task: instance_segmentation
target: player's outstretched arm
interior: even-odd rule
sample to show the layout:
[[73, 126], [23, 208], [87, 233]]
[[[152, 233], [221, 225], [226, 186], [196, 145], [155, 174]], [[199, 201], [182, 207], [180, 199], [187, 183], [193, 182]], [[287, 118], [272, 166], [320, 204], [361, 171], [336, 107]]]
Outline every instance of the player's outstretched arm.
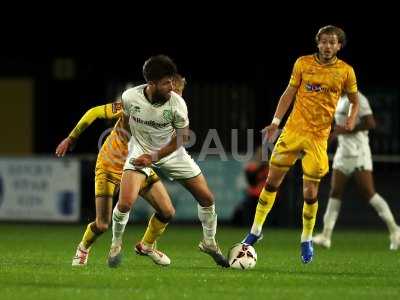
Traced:
[[276, 109], [273, 120], [272, 120], [271, 124], [264, 129], [265, 133], [265, 137], [267, 138], [269, 142], [273, 142], [274, 136], [277, 130], [282, 119], [288, 110], [297, 92], [298, 88], [289, 84], [288, 86], [280, 98], [279, 102]]
[[120, 116], [120, 108], [118, 113], [113, 113], [115, 103], [110, 103], [108, 104], [94, 107], [89, 109], [82, 117], [76, 125], [69, 135], [69, 137], [76, 139], [97, 119], [111, 119]]
[[88, 110], [82, 117], [71, 132], [68, 137], [63, 140], [57, 147], [55, 152], [58, 157], [64, 156], [68, 150], [71, 150], [79, 136], [98, 118], [105, 119], [111, 119], [121, 116], [121, 111], [120, 102], [117, 102], [95, 107]]

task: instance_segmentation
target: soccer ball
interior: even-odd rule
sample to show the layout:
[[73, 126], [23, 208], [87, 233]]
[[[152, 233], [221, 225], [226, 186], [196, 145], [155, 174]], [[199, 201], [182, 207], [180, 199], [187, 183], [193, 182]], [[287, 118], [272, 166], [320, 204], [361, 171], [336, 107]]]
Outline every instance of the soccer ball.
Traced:
[[230, 249], [228, 258], [230, 267], [237, 269], [251, 269], [255, 267], [257, 259], [257, 254], [254, 248], [250, 245], [242, 244], [240, 243], [235, 245]]

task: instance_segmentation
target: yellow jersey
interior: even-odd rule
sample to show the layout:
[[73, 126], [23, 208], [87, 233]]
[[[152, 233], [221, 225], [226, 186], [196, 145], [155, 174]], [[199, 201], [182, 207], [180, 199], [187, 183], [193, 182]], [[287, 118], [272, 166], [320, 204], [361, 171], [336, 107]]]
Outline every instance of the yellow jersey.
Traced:
[[112, 131], [105, 141], [98, 155], [96, 166], [98, 168], [121, 175], [126, 158], [128, 154], [128, 149], [129, 133], [123, 128], [121, 114], [122, 116], [122, 103], [118, 102], [117, 103], [109, 104], [105, 105], [105, 114], [107, 119], [118, 118], [118, 119]]
[[322, 64], [318, 59], [317, 55], [309, 55], [298, 58], [294, 65], [289, 84], [294, 87], [298, 88], [293, 109], [285, 126], [286, 130], [306, 132], [317, 138], [327, 139], [329, 135], [337, 103], [342, 93], [357, 93], [357, 86], [356, 77], [353, 68], [342, 60], [336, 58], [331, 64]]

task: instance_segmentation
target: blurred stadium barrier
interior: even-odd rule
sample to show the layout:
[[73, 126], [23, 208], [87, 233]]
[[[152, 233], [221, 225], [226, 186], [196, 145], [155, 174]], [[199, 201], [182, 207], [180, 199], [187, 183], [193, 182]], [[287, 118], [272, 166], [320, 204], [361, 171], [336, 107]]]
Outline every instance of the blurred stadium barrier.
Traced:
[[63, 222], [75, 222], [80, 220], [81, 189], [80, 187], [81, 181], [80, 161], [76, 159], [57, 160], [52, 158], [37, 158], [33, 157], [19, 158], [18, 157], [10, 158], [2, 157], [0, 160], [0, 220], [17, 221], [40, 221]]
[[[94, 178], [95, 156], [90, 155], [71, 158], [58, 159], [50, 157], [4, 157], [0, 158], [0, 221], [6, 221], [87, 222], [95, 217], [94, 196]], [[228, 155], [228, 161], [222, 161], [217, 157], [210, 156], [204, 161], [198, 162], [204, 173], [217, 201], [217, 210], [219, 221], [226, 223], [231, 223], [235, 208], [241, 202], [245, 195], [246, 185], [243, 162], [235, 161]], [[289, 172], [281, 188], [274, 208], [271, 212], [267, 221], [270, 226], [285, 227], [297, 227], [301, 225], [302, 191], [301, 166], [298, 162]], [[377, 190], [388, 202], [397, 221], [400, 221], [400, 156], [374, 156], [374, 176]], [[354, 182], [350, 180], [344, 195], [343, 211], [337, 225], [349, 227], [384, 227], [383, 223], [376, 217], [375, 213], [358, 192]], [[197, 222], [197, 205], [193, 197], [179, 184], [163, 178], [176, 210], [175, 222]], [[139, 222], [145, 222], [152, 213], [152, 208], [141, 198], [135, 205], [132, 216], [133, 220]], [[322, 223], [323, 212], [329, 196], [330, 180], [330, 173], [322, 180], [319, 196], [320, 206], [319, 210], [318, 221]]]

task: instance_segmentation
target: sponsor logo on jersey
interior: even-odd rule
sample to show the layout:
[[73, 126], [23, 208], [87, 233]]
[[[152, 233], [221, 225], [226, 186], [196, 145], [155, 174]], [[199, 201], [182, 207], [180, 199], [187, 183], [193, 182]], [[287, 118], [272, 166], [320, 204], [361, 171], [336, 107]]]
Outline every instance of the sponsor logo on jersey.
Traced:
[[139, 106], [133, 106], [135, 107], [131, 107], [131, 114], [134, 115], [139, 114], [141, 109]]
[[338, 93], [337, 89], [328, 87], [321, 86], [320, 84], [306, 83], [305, 86], [306, 91], [309, 92], [315, 92], [334, 93]]
[[131, 116], [132, 120], [133, 120], [138, 123], [141, 124], [147, 125], [157, 129], [162, 128], [163, 128], [167, 127], [170, 123], [171, 122], [163, 123], [159, 123], [155, 121], [151, 120], [149, 121], [145, 121], [137, 117], [133, 116]]
[[163, 118], [168, 122], [172, 122], [173, 118], [173, 115], [171, 110], [164, 110], [163, 113]]

